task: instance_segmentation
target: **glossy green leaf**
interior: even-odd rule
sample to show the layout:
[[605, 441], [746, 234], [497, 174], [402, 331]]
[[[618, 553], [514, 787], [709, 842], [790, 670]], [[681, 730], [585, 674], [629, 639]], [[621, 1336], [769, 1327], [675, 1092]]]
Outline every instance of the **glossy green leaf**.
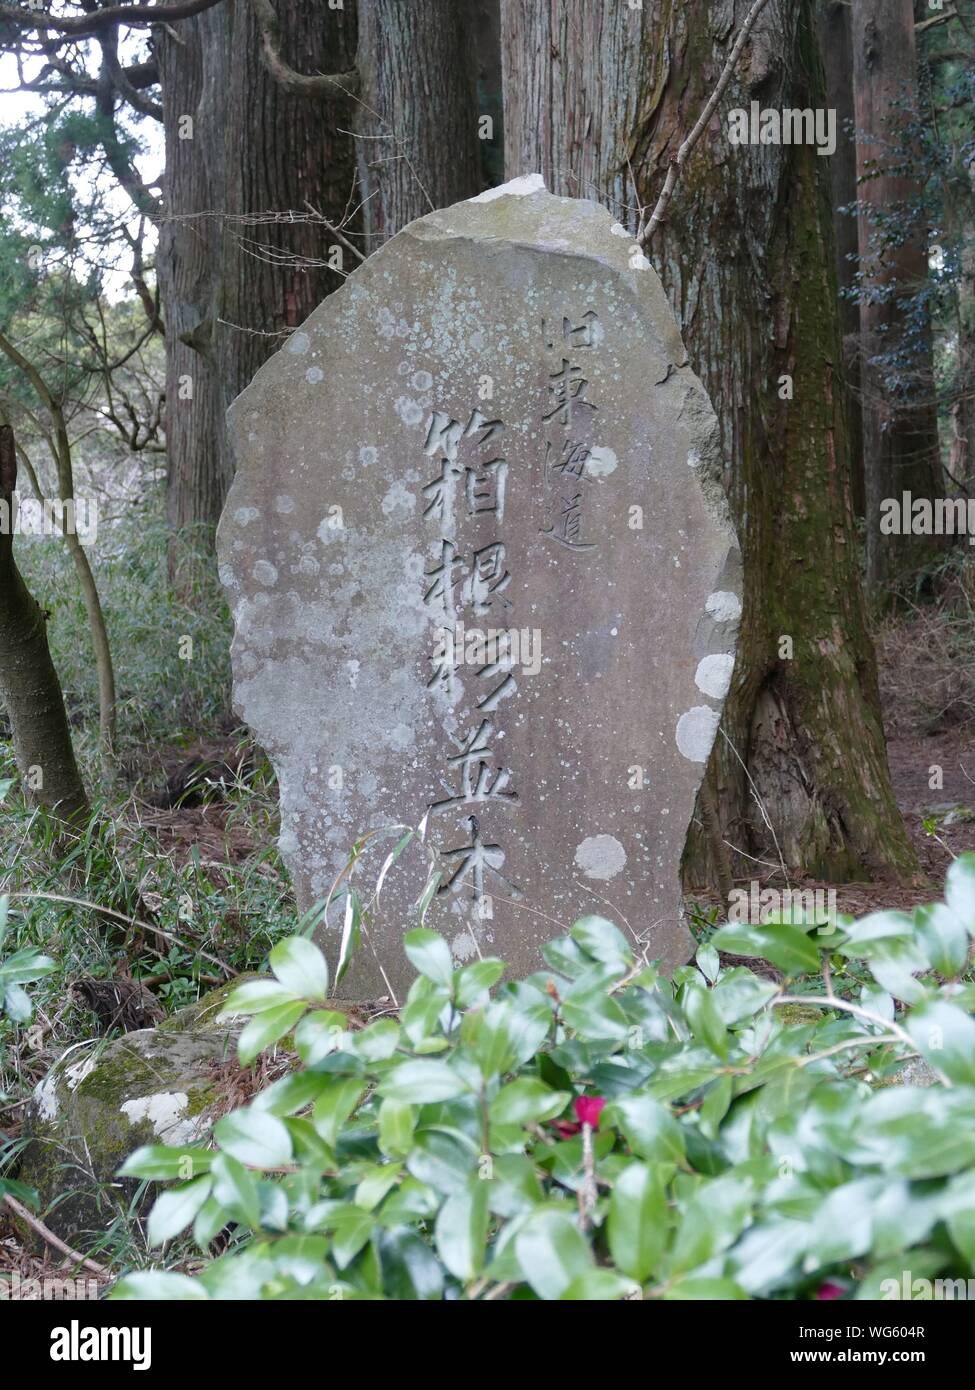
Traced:
[[616, 1176], [610, 1199], [607, 1228], [610, 1251], [619, 1271], [642, 1284], [648, 1280], [657, 1267], [666, 1244], [669, 1231], [668, 1211], [665, 1191], [658, 1172], [643, 1163], [631, 1163]]
[[255, 1109], [241, 1109], [223, 1116], [214, 1127], [214, 1136], [223, 1152], [247, 1166], [260, 1169], [278, 1168], [289, 1163], [292, 1156], [292, 1144], [288, 1130], [278, 1117]]
[[214, 1182], [208, 1174], [191, 1182], [160, 1194], [153, 1205], [148, 1222], [148, 1241], [151, 1246], [161, 1245], [186, 1229], [193, 1221], [210, 1194]]
[[292, 1030], [305, 1011], [305, 1004], [299, 1001], [263, 1011], [251, 1018], [242, 1031], [238, 1039], [238, 1059], [242, 1067], [249, 1066], [260, 1053], [277, 1042]]
[[457, 1278], [466, 1282], [477, 1276], [483, 1267], [488, 1227], [488, 1182], [475, 1177], [469, 1181], [465, 1189], [454, 1193], [446, 1200], [437, 1217], [434, 1233], [437, 1251], [446, 1268]]
[[621, 1097], [612, 1102], [603, 1115], [604, 1122], [618, 1125], [635, 1154], [653, 1163], [672, 1163], [678, 1165], [684, 1162], [686, 1151], [683, 1131], [667, 1106], [647, 1094]]
[[328, 970], [326, 960], [320, 949], [312, 942], [299, 935], [278, 942], [270, 952], [269, 961], [272, 972], [281, 984], [299, 997], [314, 1001], [325, 1001], [328, 993]]
[[425, 1104], [452, 1099], [470, 1089], [463, 1077], [446, 1062], [435, 1059], [419, 1059], [399, 1063], [388, 1072], [381, 1083], [381, 1089], [384, 1096], [410, 1104]]
[[523, 1277], [539, 1297], [546, 1300], [559, 1300], [573, 1281], [590, 1273], [594, 1264], [590, 1246], [573, 1219], [567, 1214], [548, 1207], [529, 1215], [515, 1237], [515, 1254]]
[[432, 930], [425, 928], [419, 928], [406, 933], [403, 939], [404, 950], [407, 956], [418, 972], [436, 984], [449, 989], [453, 981], [453, 963], [449, 946], [443, 936]]

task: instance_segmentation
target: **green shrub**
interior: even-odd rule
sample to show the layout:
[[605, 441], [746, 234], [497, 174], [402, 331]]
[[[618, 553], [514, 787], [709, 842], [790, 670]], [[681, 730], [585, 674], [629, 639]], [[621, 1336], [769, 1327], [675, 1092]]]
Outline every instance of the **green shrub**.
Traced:
[[[965, 978], [975, 921], [975, 855], [965, 855], [951, 867], [944, 903], [906, 913], [882, 911], [830, 931], [786, 923], [724, 927], [671, 982], [636, 960], [626, 939], [603, 917], [586, 917], [544, 951], [547, 968], [522, 981], [501, 983], [502, 962], [484, 959], [455, 970], [444, 939], [424, 928], [406, 935], [406, 950], [419, 973], [401, 1013], [357, 1029], [328, 1006], [328, 974], [322, 952], [301, 936], [282, 941], [271, 953], [272, 977], [242, 984], [228, 1000], [228, 1011], [249, 1017], [238, 1044], [244, 1065], [283, 1040], [292, 1040], [301, 1065], [216, 1124], [213, 1149], [141, 1148], [121, 1171], [150, 1180], [184, 1179], [158, 1196], [149, 1221], [149, 1242], [158, 1246], [189, 1230], [206, 1256], [219, 1235], [222, 1252], [193, 1277], [161, 1268], [131, 1274], [116, 1285], [115, 1298], [532, 1299], [879, 1297], [903, 1275], [966, 1277], [975, 1270], [975, 991]], [[720, 963], [719, 950], [772, 961], [785, 980]], [[904, 1066], [925, 1072], [920, 1085], [904, 1085]]]

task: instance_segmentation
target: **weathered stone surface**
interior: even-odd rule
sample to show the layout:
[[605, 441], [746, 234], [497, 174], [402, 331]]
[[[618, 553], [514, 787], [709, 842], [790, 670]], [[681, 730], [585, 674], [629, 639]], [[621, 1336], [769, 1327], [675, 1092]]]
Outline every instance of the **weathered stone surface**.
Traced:
[[[116, 1176], [126, 1157], [142, 1144], [191, 1144], [205, 1138], [213, 1123], [211, 1107], [223, 1107], [227, 1068], [235, 1070], [237, 1026], [216, 1021], [229, 987], [222, 987], [155, 1028], [134, 1031], [107, 1043], [98, 1039], [68, 1048], [37, 1088], [25, 1120], [29, 1139], [16, 1177], [38, 1190], [45, 1224], [67, 1242], [85, 1249], [92, 1233], [103, 1233], [114, 1218], [127, 1212], [140, 1181]], [[150, 1206], [154, 1193], [148, 1194], [143, 1205]]]
[[[680, 908], [679, 863], [696, 795], [731, 675], [740, 601], [738, 556], [721, 486], [715, 419], [702, 387], [692, 372], [657, 276], [622, 227], [595, 203], [552, 197], [534, 176], [416, 221], [373, 256], [295, 332], [230, 409], [238, 470], [218, 533], [220, 565], [236, 624], [233, 661], [236, 706], [272, 758], [280, 781], [283, 851], [303, 908], [324, 897], [360, 835], [378, 830], [355, 869], [366, 898], [397, 835], [388, 826], [422, 824], [443, 876], [425, 920], [446, 933], [457, 961], [497, 953], [522, 972], [537, 967], [539, 945], [592, 910], [624, 920], [649, 954], [673, 967], [691, 951]], [[390, 872], [352, 975], [353, 992], [375, 993], [412, 977], [400, 943], [425, 882], [428, 860], [413, 843]], [[323, 937], [333, 960], [343, 912], [332, 909]], [[471, 632], [519, 633], [481, 650]]]

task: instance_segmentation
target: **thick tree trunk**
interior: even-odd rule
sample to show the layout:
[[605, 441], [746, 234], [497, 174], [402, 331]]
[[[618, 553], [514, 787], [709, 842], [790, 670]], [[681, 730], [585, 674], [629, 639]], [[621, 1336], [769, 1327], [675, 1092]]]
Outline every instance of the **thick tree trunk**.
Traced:
[[[859, 250], [862, 287], [860, 310], [868, 590], [883, 599], [891, 581], [924, 560], [932, 549], [930, 539], [880, 534], [882, 501], [910, 492], [914, 497], [929, 498], [939, 495], [940, 470], [930, 334], [909, 304], [927, 279], [926, 228], [911, 224], [910, 205], [921, 196], [919, 182], [903, 167], [910, 162], [913, 140], [909, 128], [917, 107], [917, 68], [913, 0], [853, 0], [852, 13], [855, 109], [859, 190]], [[895, 351], [902, 359], [896, 370], [879, 359]]]
[[481, 186], [475, 58], [473, 43], [474, 9], [466, 0], [358, 0], [359, 38], [357, 65], [362, 83], [357, 118], [360, 195], [366, 214], [368, 250], [373, 250], [415, 218], [478, 193]]
[[220, 259], [221, 223], [216, 215], [222, 207], [223, 173], [222, 167], [223, 123], [209, 118], [208, 105], [212, 102], [214, 57], [218, 54], [217, 91], [226, 87], [227, 9], [222, 5], [178, 25], [154, 32], [164, 112], [165, 150], [163, 209], [156, 260], [166, 337], [166, 387], [167, 513], [170, 532], [170, 580], [183, 588], [189, 587], [197, 555], [208, 552], [232, 474], [224, 429], [222, 396], [212, 349], [212, 305], [215, 269]]
[[[12, 528], [0, 525], [0, 698], [10, 719], [16, 763], [29, 800], [52, 809], [64, 821], [83, 818], [88, 812], [87, 799], [75, 758], [60, 684], [48, 647], [45, 614], [27, 589], [14, 561]], [[14, 433], [10, 424], [0, 423], [0, 499], [9, 509], [16, 482], [17, 469]]]
[[[169, 454], [169, 518], [175, 539], [171, 561], [178, 563], [181, 537], [195, 527], [209, 542], [233, 474], [224, 421], [225, 408], [289, 334], [351, 270], [351, 254], [313, 213], [338, 226], [355, 205], [351, 103], [341, 95], [297, 96], [274, 78], [263, 61], [261, 37], [250, 0], [228, 0], [173, 29], [154, 31], [164, 102], [166, 141], [165, 211], [158, 256], [167, 331], [167, 443]], [[352, 68], [356, 42], [355, 12], [297, 0], [274, 0], [285, 61], [300, 73], [343, 72]], [[186, 116], [192, 119], [192, 139], [179, 138], [187, 129]]]
[[863, 456], [863, 426], [861, 406], [859, 308], [851, 292], [855, 289], [858, 251], [858, 221], [852, 210], [858, 199], [853, 81], [852, 19], [849, 0], [819, 0], [819, 36], [826, 74], [826, 100], [828, 108], [836, 112], [837, 147], [830, 161], [831, 190], [838, 284], [840, 292], [839, 312], [843, 349], [843, 366], [854, 512], [860, 518], [865, 516]]
[[[709, 771], [726, 837], [744, 854], [830, 878], [912, 870], [915, 861], [890, 788], [873, 653], [865, 621], [850, 500], [850, 463], [841, 404], [839, 323], [827, 163], [811, 146], [730, 146], [724, 113], [757, 99], [764, 108], [823, 107], [823, 76], [815, 41], [814, 0], [772, 0], [747, 47], [740, 68], [714, 121], [692, 156], [661, 230], [649, 248], [675, 310], [693, 364], [708, 388], [722, 427], [728, 488], [745, 558], [745, 601], [736, 674]], [[508, 177], [539, 170], [554, 192], [599, 198], [633, 230], [639, 205], [653, 207], [671, 158], [719, 79], [747, 4], [706, 0], [646, 0], [642, 8], [594, 6], [582, 0], [504, 0], [503, 25]], [[700, 836], [692, 838], [689, 866], [697, 874], [703, 850]], [[745, 875], [757, 873], [753, 858], [738, 859]]]

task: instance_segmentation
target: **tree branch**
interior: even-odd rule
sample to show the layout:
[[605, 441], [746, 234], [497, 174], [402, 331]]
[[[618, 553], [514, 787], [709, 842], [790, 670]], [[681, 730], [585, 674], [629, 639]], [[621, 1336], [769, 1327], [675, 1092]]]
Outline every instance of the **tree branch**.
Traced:
[[161, 212], [161, 202], [155, 199], [144, 184], [121, 143], [115, 118], [115, 86], [108, 61], [103, 52], [103, 61], [99, 74], [96, 101], [96, 110], [101, 122], [101, 141], [109, 167], [140, 213], [151, 221], [155, 220]]
[[263, 61], [276, 82], [292, 95], [315, 98], [343, 96], [352, 97], [357, 93], [360, 83], [359, 75], [356, 70], [336, 75], [306, 75], [299, 73], [284, 60], [281, 51], [281, 28], [271, 0], [252, 0], [253, 11], [261, 36]]
[[98, 37], [105, 67], [119, 96], [136, 109], [161, 123], [163, 119], [163, 110], [160, 104], [143, 95], [130, 81], [118, 58], [118, 35], [116, 27], [112, 27], [104, 34]]
[[7, 4], [0, 4], [0, 20], [41, 32], [56, 31], [67, 38], [90, 37], [109, 26], [120, 23], [130, 27], [146, 27], [154, 24], [188, 18], [215, 6], [222, 0], [183, 0], [183, 3], [113, 7], [78, 16], [53, 17], [45, 10], [26, 10]]
[[915, 24], [915, 33], [919, 34], [929, 29], [942, 24], [959, 17], [956, 9], [950, 9]]
[[747, 39], [760, 15], [767, 5], [768, 0], [755, 0], [744, 21], [715, 89], [690, 133], [680, 146], [670, 165], [664, 185], [647, 226], [638, 230], [636, 239], [641, 246], [646, 244], [665, 217], [677, 183], [687, 159], [703, 134], [729, 83]]

